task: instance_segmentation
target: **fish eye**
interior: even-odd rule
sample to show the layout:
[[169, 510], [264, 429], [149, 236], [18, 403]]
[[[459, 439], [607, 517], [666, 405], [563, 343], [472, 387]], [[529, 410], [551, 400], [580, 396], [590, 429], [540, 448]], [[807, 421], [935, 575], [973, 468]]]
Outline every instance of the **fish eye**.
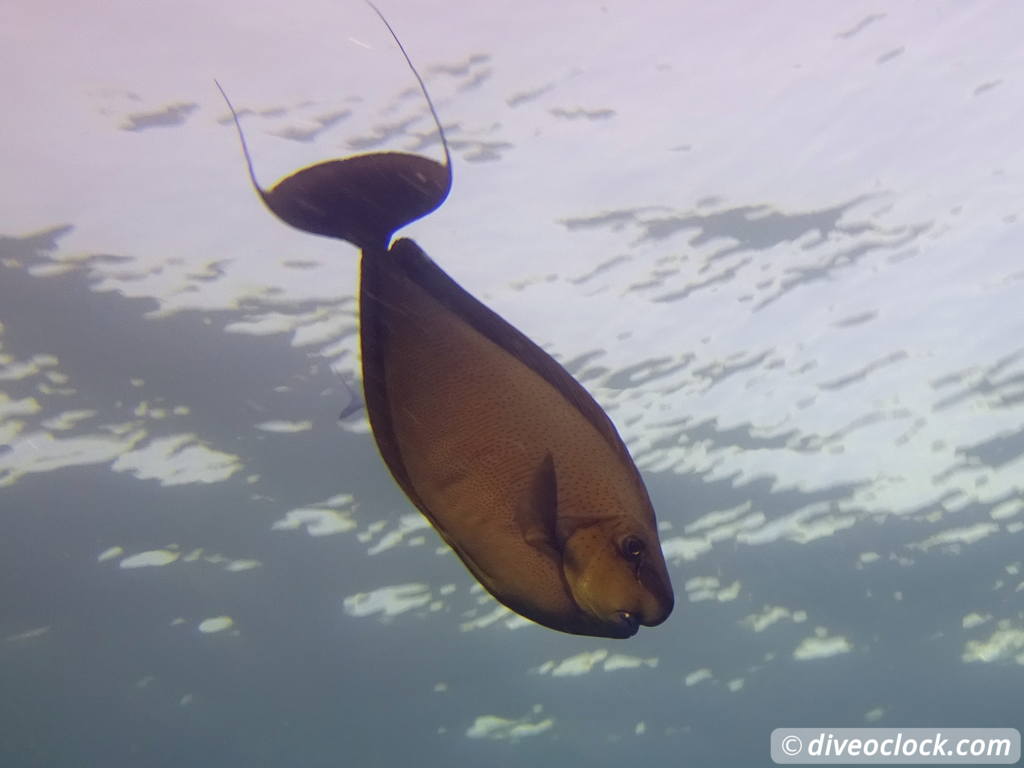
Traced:
[[623, 541], [621, 545], [621, 551], [624, 557], [633, 562], [639, 562], [645, 551], [645, 543], [639, 538], [635, 536], [627, 536]]

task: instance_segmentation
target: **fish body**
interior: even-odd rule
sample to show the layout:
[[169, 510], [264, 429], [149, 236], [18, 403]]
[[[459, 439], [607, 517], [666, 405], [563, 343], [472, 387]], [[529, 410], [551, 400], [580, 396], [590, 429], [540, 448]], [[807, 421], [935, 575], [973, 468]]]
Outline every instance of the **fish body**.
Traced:
[[[658, 543], [654, 513], [638, 471], [609, 419], [583, 388], [553, 358], [452, 280], [412, 240], [402, 239], [385, 252], [364, 252], [361, 269], [360, 320], [365, 398], [373, 432], [382, 455], [402, 489], [432, 523], [477, 578], [497, 599], [525, 617], [564, 632], [622, 637], [635, 633], [638, 624], [660, 624], [672, 608], [671, 586]], [[632, 560], [624, 552], [630, 542], [644, 550]]]

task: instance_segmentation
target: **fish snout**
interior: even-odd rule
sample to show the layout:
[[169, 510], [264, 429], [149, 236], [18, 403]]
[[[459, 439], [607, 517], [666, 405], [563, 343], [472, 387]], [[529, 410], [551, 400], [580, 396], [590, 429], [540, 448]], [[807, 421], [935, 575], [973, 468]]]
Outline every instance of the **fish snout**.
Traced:
[[619, 610], [613, 613], [606, 625], [610, 630], [608, 636], [625, 639], [636, 635], [641, 626], [655, 626], [665, 621], [673, 608], [671, 597], [668, 604], [645, 605], [639, 606], [634, 610], [630, 609]]
[[664, 622], [670, 615], [674, 607], [674, 594], [663, 563], [661, 569], [649, 566], [641, 570], [640, 577], [641, 581], [648, 590], [642, 603], [642, 608], [638, 613], [640, 623], [645, 626], [657, 626]]
[[674, 605], [674, 597], [670, 595], [666, 598], [662, 598], [653, 610], [646, 611], [640, 621], [643, 625], [652, 627], [659, 625], [665, 621], [672, 612]]
[[615, 613], [616, 622], [625, 634], [624, 637], [630, 637], [637, 633], [640, 626], [654, 627], [664, 622], [671, 613], [674, 606], [673, 596], [669, 595], [667, 600], [663, 597], [657, 600], [651, 599], [645, 600], [633, 610], [621, 610]]

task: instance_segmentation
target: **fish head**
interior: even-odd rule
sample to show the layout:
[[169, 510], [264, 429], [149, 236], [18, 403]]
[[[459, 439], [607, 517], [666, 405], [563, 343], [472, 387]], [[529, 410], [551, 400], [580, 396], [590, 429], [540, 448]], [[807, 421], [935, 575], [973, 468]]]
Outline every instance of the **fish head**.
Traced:
[[575, 529], [563, 544], [563, 572], [573, 598], [582, 611], [601, 628], [601, 635], [625, 639], [635, 634], [640, 625], [655, 626], [663, 622], [671, 613], [674, 603], [673, 592], [658, 538], [655, 532], [638, 523], [629, 515], [617, 518], [603, 519]]

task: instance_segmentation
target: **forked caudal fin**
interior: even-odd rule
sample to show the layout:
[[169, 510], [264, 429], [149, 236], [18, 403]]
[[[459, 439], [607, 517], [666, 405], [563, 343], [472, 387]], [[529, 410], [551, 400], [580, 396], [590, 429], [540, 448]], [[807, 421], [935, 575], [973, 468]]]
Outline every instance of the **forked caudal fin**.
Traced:
[[422, 91], [441, 137], [445, 158], [444, 164], [419, 155], [401, 152], [370, 153], [314, 164], [285, 177], [268, 190], [259, 185], [238, 115], [221, 85], [215, 81], [232, 115], [239, 136], [252, 184], [270, 210], [283, 221], [303, 231], [347, 241], [364, 250], [379, 248], [386, 250], [395, 231], [435, 210], [446, 198], [452, 185], [451, 156], [442, 125], [423, 81], [394, 31], [379, 9], [370, 0], [366, 0], [382, 20], [398, 46]]

